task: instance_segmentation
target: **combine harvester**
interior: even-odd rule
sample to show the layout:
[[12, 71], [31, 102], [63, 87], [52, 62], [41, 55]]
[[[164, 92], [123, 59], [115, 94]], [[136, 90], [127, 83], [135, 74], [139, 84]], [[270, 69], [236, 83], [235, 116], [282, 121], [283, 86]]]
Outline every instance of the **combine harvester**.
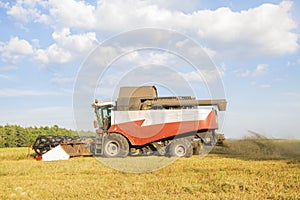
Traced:
[[59, 146], [70, 156], [89, 155], [109, 157], [125, 157], [129, 155], [164, 155], [182, 157], [189, 157], [193, 154], [199, 154], [203, 144], [208, 145], [222, 144], [225, 136], [216, 133], [218, 126], [218, 111], [226, 111], [226, 100], [197, 100], [193, 97], [187, 96], [158, 97], [156, 86], [143, 86], [141, 87], [121, 87], [117, 101], [100, 101], [96, 100], [92, 105], [94, 109], [96, 117], [94, 124], [96, 131], [96, 136], [87, 138], [73, 137], [68, 137], [43, 136], [43, 138], [38, 138], [34, 144], [33, 148], [40, 159], [46, 156], [49, 150]]

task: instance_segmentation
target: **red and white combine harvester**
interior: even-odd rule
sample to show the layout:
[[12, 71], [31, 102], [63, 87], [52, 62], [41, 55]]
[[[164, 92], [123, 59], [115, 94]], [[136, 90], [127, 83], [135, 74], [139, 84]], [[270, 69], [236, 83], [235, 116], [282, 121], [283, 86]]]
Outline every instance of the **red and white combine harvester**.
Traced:
[[[158, 97], [156, 86], [143, 86], [141, 87], [121, 87], [116, 101], [102, 101], [94, 100], [93, 106], [96, 116], [94, 123], [96, 130], [96, 136], [74, 141], [70, 138], [66, 142], [63, 138], [60, 143], [63, 149], [68, 153], [68, 151], [74, 156], [89, 153], [96, 156], [115, 157], [125, 157], [129, 155], [164, 155], [182, 157], [190, 157], [193, 153], [198, 155], [203, 145], [210, 145], [221, 144], [224, 139], [224, 135], [215, 133], [218, 128], [218, 111], [226, 111], [226, 100], [197, 100], [193, 97], [187, 96]], [[37, 139], [36, 143], [33, 145], [33, 149], [40, 154], [45, 148], [44, 143]]]
[[91, 146], [91, 152], [95, 155], [102, 155], [106, 157], [125, 157], [129, 154], [147, 154], [156, 153], [160, 155], [164, 155], [184, 157], [190, 157], [193, 153], [198, 153], [203, 144], [213, 145], [217, 143], [222, 143], [224, 136], [220, 134], [215, 134], [218, 127], [218, 111], [226, 111], [226, 100], [197, 100], [190, 96], [182, 96], [158, 97], [156, 87], [154, 86], [143, 86], [141, 87], [121, 87], [118, 98], [116, 102], [99, 102], [97, 99], [93, 105], [97, 119], [94, 123], [97, 130], [97, 137], [95, 141]]

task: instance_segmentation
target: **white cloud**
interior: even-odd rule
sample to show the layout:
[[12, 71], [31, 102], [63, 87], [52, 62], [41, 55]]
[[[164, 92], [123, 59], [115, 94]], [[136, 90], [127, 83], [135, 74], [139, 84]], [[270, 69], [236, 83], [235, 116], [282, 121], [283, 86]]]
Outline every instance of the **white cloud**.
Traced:
[[84, 52], [89, 51], [94, 48], [97, 42], [96, 35], [96, 33], [94, 32], [89, 32], [82, 34], [74, 34], [72, 35], [69, 29], [65, 28], [60, 31], [61, 32], [57, 32], [55, 31], [52, 35], [53, 39], [62, 47], [71, 51], [71, 50], [75, 52], [81, 53]]
[[195, 47], [189, 47], [192, 45], [189, 43], [185, 45], [180, 44], [180, 43], [179, 41], [176, 45], [177, 47], [179, 42], [180, 45], [178, 46], [182, 45], [183, 49], [184, 49], [188, 51], [187, 53], [194, 58], [196, 58], [201, 55], [201, 57], [206, 57], [206, 55], [208, 55], [210, 59], [211, 58], [215, 57], [216, 53], [217, 55], [216, 51], [213, 50], [207, 47], [201, 47], [203, 48]]
[[135, 51], [123, 57], [121, 61], [123, 60], [125, 63], [128, 62], [132, 64], [130, 65], [146, 65], [151, 64], [162, 65], [170, 65], [172, 61], [172, 57], [174, 60], [174, 55], [167, 52], [162, 52], [158, 51], [156, 52], [150, 51], [152, 52]]
[[29, 9], [25, 9], [21, 4], [17, 4], [13, 6], [7, 11], [7, 15], [8, 14], [15, 17], [17, 19], [21, 21], [28, 22], [33, 16], [33, 18], [37, 16], [38, 15], [37, 10], [33, 9], [34, 10]]
[[83, 28], [87, 29], [92, 28], [94, 28], [98, 22], [94, 13], [95, 9], [95, 6], [90, 5], [87, 3], [83, 1], [67, 0], [62, 1], [60, 0], [51, 0], [49, 1], [50, 9], [50, 13], [52, 18], [54, 18], [56, 27], [57, 26], [59, 26], [59, 28], [66, 27]]
[[35, 52], [34, 59], [40, 62], [45, 64], [49, 62], [48, 56], [47, 54], [47, 50], [39, 49], [38, 48]]
[[197, 5], [199, 2], [199, 0], [193, 0], [185, 1], [183, 5], [182, 0], [149, 0], [147, 1], [151, 4], [159, 5], [160, 8], [164, 8], [166, 9], [175, 11], [179, 9], [187, 13], [195, 11], [197, 9]]
[[43, 14], [41, 14], [41, 12], [40, 8], [46, 7], [47, 3], [46, 1], [38, 0], [17, 0], [16, 4], [10, 7], [9, 8], [7, 4], [7, 14], [24, 23], [27, 23], [31, 21], [40, 22], [45, 22], [49, 20], [49, 18], [47, 15]]
[[298, 35], [290, 31], [296, 28], [296, 22], [292, 20], [289, 12], [293, 3], [285, 1], [278, 5], [272, 4], [264, 4], [258, 7], [238, 12], [234, 12], [227, 8], [220, 8], [214, 11], [199, 11], [197, 16], [199, 21], [201, 20], [203, 24], [199, 29], [199, 36], [210, 41], [214, 41], [214, 46], [218, 47], [222, 46], [231, 51], [240, 51], [241, 55], [245, 53], [250, 53], [256, 55], [265, 54], [278, 55], [288, 53], [292, 53], [296, 51], [298, 47], [297, 41]]
[[239, 77], [257, 76], [259, 76], [264, 74], [269, 70], [269, 66], [266, 64], [258, 64], [254, 70], [244, 69], [238, 69], [233, 71], [234, 74]]
[[65, 28], [60, 31], [55, 31], [52, 36], [56, 43], [52, 44], [46, 49], [37, 49], [35, 52], [35, 59], [45, 64], [50, 62], [59, 63], [65, 63], [84, 56], [88, 53], [93, 49], [94, 49], [97, 43], [96, 35], [94, 32], [90, 32], [82, 34], [74, 34], [72, 35], [69, 29]]
[[9, 8], [9, 3], [8, 2], [4, 3], [5, 2], [0, 1], [0, 8], [10, 9]]
[[210, 58], [214, 58], [216, 56], [217, 52], [209, 48], [205, 47], [203, 47], [203, 49], [207, 54]]
[[35, 55], [35, 60], [39, 61], [45, 64], [49, 63], [50, 62], [61, 63], [65, 63], [70, 61], [72, 57], [71, 53], [68, 51], [60, 47], [56, 44], [53, 44], [46, 49], [47, 50], [40, 49], [36, 50]]
[[3, 61], [7, 61], [13, 63], [14, 63], [18, 62], [20, 58], [26, 55], [32, 54], [34, 52], [30, 43], [23, 39], [19, 39], [18, 37], [13, 37], [6, 43], [0, 43], [0, 50], [2, 57]]
[[[190, 13], [184, 13], [180, 11], [169, 10], [150, 3], [146, 1], [131, 0], [121, 1], [117, 3], [113, 1], [101, 1], [97, 6], [95, 12], [98, 20], [100, 19], [95, 28], [104, 31], [121, 31], [139, 27], [153, 27], [174, 29], [195, 35], [215, 49], [233, 52], [236, 54], [251, 55], [278, 55], [295, 52], [298, 47], [297, 41], [298, 35], [292, 32], [296, 27], [296, 22], [290, 17], [290, 10], [293, 4], [289, 1], [284, 1], [278, 5], [272, 4], [264, 4], [258, 7], [238, 12], [235, 12], [225, 7], [214, 10], [200, 10]], [[134, 10], [131, 5], [136, 5]]]
[[179, 75], [183, 77], [184, 79], [188, 81], [199, 82], [206, 82], [208, 83], [216, 81], [220, 77], [224, 74], [220, 73], [217, 69], [213, 70], [207, 70], [203, 69], [205, 70], [191, 71], [193, 72], [181, 73], [180, 71]]
[[267, 64], [258, 64], [256, 68], [252, 74], [254, 76], [258, 76], [263, 74], [268, 71], [269, 67]]
[[[202, 10], [188, 9], [183, 11], [177, 1], [177, 6], [171, 6], [170, 2], [132, 0], [112, 1], [106, 0], [98, 1], [94, 5], [83, 1], [67, 0], [63, 1], [55, 0], [46, 1], [38, 0], [31, 1], [25, 0], [18, 0], [15, 5], [9, 7], [7, 13], [22, 22], [37, 22], [48, 25], [54, 29], [52, 36], [55, 43], [46, 48], [36, 50], [35, 60], [36, 59], [45, 63], [53, 62], [64, 63], [76, 59], [79, 54], [82, 55], [93, 48], [97, 41], [96, 37], [96, 33], [113, 34], [128, 30], [145, 27], [149, 27], [166, 28], [176, 30], [194, 37], [200, 42], [204, 42], [207, 47], [203, 49], [213, 58], [216, 54], [231, 54], [237, 56], [247, 56], [280, 55], [294, 53], [298, 48], [298, 35], [293, 32], [298, 24], [293, 20], [290, 12], [293, 5], [291, 1], [284, 1], [279, 4], [272, 4], [266, 3], [254, 8], [240, 11], [233, 11], [227, 7], [222, 7], [215, 10]], [[82, 34], [72, 34], [71, 32], [75, 33], [79, 32]]]
[[250, 75], [251, 74], [250, 70], [246, 69], [237, 69], [239, 70], [234, 70], [233, 72], [236, 76], [241, 77], [246, 77]]

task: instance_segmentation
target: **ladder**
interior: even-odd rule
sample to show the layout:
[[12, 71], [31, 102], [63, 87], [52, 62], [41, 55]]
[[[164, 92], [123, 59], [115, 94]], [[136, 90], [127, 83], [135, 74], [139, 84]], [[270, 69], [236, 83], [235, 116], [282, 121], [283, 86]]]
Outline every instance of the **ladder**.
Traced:
[[103, 146], [104, 142], [105, 134], [98, 134], [95, 139], [95, 145], [94, 152], [93, 152], [95, 156], [99, 156], [103, 155]]

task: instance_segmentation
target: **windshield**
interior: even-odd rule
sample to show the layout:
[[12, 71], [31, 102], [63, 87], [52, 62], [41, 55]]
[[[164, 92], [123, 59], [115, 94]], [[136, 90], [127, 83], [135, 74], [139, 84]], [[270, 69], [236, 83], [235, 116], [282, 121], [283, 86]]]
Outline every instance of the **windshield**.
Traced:
[[103, 109], [103, 118], [110, 117], [111, 115], [111, 108], [106, 107], [104, 108]]
[[95, 113], [96, 115], [99, 128], [103, 128], [103, 123], [101, 122], [103, 122], [102, 118], [103, 120], [101, 113], [101, 109], [102, 108], [98, 107], [95, 109]]
[[106, 130], [110, 127], [111, 121], [111, 113], [112, 107], [110, 106], [108, 107], [97, 107], [95, 110], [95, 112], [97, 120], [98, 126], [100, 129], [104, 129]]

